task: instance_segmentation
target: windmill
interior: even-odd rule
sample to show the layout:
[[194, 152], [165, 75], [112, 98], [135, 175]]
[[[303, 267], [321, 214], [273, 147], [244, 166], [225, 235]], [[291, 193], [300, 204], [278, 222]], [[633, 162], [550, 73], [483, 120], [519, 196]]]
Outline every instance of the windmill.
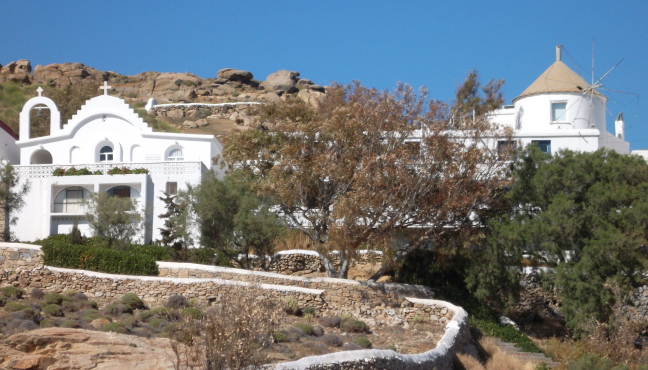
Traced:
[[[607, 99], [607, 97], [598, 90], [633, 95], [638, 99], [638, 94], [622, 91], [610, 89], [604, 87], [603, 80], [626, 59], [624, 57], [599, 78], [595, 80], [595, 55], [594, 40], [592, 40], [592, 56], [591, 79], [591, 84], [588, 86], [583, 86], [577, 85], [576, 88], [582, 92], [582, 96], [567, 109], [571, 108], [578, 103], [577, 109], [580, 109], [583, 98], [589, 95], [588, 120], [588, 126], [591, 128], [596, 128], [596, 125], [591, 122], [592, 119], [593, 105], [595, 101], [595, 95], [599, 95]], [[624, 129], [623, 113], [619, 113], [615, 119], [615, 136], [620, 139], [625, 140]], [[615, 117], [603, 103], [604, 110], [613, 118]], [[567, 54], [572, 61], [574, 65], [577, 65], [567, 50], [565, 50]], [[605, 124], [605, 118], [602, 123]], [[560, 44], [558, 47], [563, 48]]]

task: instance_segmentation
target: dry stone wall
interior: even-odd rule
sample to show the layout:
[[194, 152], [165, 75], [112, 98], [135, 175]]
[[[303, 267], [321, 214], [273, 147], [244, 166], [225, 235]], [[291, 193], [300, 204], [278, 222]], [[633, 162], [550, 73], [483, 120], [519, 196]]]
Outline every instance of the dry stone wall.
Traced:
[[[264, 259], [253, 255], [248, 256], [242, 255], [234, 263], [239, 266], [248, 266], [254, 270], [260, 270], [289, 275], [307, 275], [325, 271], [325, 267], [318, 253], [314, 251], [297, 249], [278, 252]], [[357, 268], [376, 265], [381, 265], [383, 256], [381, 251], [359, 251], [349, 266]], [[340, 261], [338, 254], [334, 252], [328, 255], [332, 263], [338, 268]]]
[[188, 298], [195, 298], [202, 306], [234, 299], [239, 292], [253, 292], [257, 295], [278, 303], [289, 296], [295, 299], [301, 307], [313, 307], [324, 310], [328, 307], [322, 299], [322, 290], [266, 284], [256, 284], [240, 281], [229, 281], [221, 279], [186, 279], [117, 275], [77, 270], [48, 267], [31, 270], [24, 270], [1, 278], [0, 283], [7, 283], [24, 288], [34, 288], [61, 293], [70, 290], [83, 293], [103, 304], [108, 303], [127, 293], [135, 293], [146, 303], [152, 307], [162, 306], [171, 295], [182, 295]]
[[312, 307], [324, 314], [350, 313], [365, 320], [370, 326], [381, 325], [408, 325], [418, 316], [440, 325], [444, 325], [447, 331], [435, 349], [418, 355], [405, 355], [390, 351], [376, 350], [341, 352], [328, 355], [307, 357], [295, 362], [275, 365], [277, 369], [421, 369], [425, 368], [452, 369], [452, 356], [469, 340], [468, 316], [463, 309], [442, 301], [430, 299], [433, 295], [429, 288], [414, 285], [362, 282], [343, 279], [311, 278], [231, 268], [180, 263], [158, 262], [161, 276], [153, 277], [117, 275], [44, 266], [40, 247], [20, 244], [0, 243], [0, 268], [6, 272], [0, 276], [0, 286], [11, 285], [29, 290], [34, 288], [61, 293], [70, 290], [86, 294], [102, 305], [112, 302], [127, 293], [135, 293], [151, 307], [161, 306], [170, 296], [178, 294], [195, 299], [198, 305], [225, 304], [244, 293], [251, 293], [262, 300], [280, 303], [288, 297], [295, 299], [300, 307]]

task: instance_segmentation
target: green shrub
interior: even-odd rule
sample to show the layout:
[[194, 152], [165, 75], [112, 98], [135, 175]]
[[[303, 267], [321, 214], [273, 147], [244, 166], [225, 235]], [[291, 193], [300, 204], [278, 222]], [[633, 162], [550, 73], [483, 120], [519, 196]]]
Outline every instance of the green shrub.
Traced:
[[351, 318], [343, 318], [340, 324], [340, 329], [345, 332], [358, 333], [369, 333], [369, 328], [364, 321], [358, 320]]
[[143, 310], [138, 313], [138, 318], [143, 321], [145, 321], [154, 316], [153, 312], [150, 310]]
[[193, 318], [194, 319], [198, 319], [202, 318], [203, 314], [202, 310], [199, 309], [194, 307], [185, 307], [182, 312], [182, 316], [187, 317]]
[[304, 315], [306, 315], [310, 314], [314, 316], [315, 316], [316, 310], [315, 308], [311, 307], [307, 307], [302, 310], [302, 311]]
[[4, 310], [9, 312], [13, 312], [20, 311], [29, 307], [29, 306], [22, 304], [21, 304], [14, 302], [7, 302], [4, 307]]
[[156, 329], [161, 329], [161, 327], [163, 323], [167, 323], [168, 325], [168, 321], [165, 320], [160, 318], [152, 318], [154, 319], [150, 319], [148, 323], [149, 323], [150, 326]]
[[285, 297], [283, 301], [283, 308], [284, 312], [290, 315], [294, 315], [298, 313], [299, 311], [298, 303], [296, 299], [292, 297]]
[[46, 305], [53, 304], [60, 305], [65, 301], [70, 301], [70, 298], [67, 297], [58, 293], [52, 292], [53, 293], [48, 293], [44, 295], [43, 303]]
[[287, 342], [288, 340], [288, 334], [283, 331], [279, 330], [273, 333], [274, 338], [276, 343]]
[[371, 348], [372, 346], [372, 344], [370, 340], [363, 336], [357, 338], [352, 342], [363, 348]]
[[10, 286], [5, 286], [7, 287], [3, 287], [0, 291], [7, 297], [15, 299], [20, 299], [22, 298], [24, 293], [22, 289], [16, 287]]
[[120, 167], [114, 167], [107, 172], [107, 174], [111, 175], [122, 174], [147, 174], [148, 170], [144, 168], [136, 168], [132, 169], [124, 166]]
[[103, 312], [110, 315], [117, 316], [126, 313], [132, 313], [132, 309], [130, 307], [118, 302], [114, 302], [104, 307]]
[[92, 321], [94, 320], [102, 317], [101, 313], [96, 309], [92, 308], [85, 310], [81, 312], [81, 316], [84, 320], [88, 321]]
[[[127, 248], [123, 251], [93, 246], [87, 246], [70, 245], [67, 241], [67, 235], [55, 235], [43, 240], [42, 244], [44, 255], [44, 264], [52, 266], [95, 271], [109, 273], [131, 275], [141, 275], [158, 276], [158, 269], [155, 258], [148, 255], [136, 252], [131, 248]], [[148, 248], [140, 248], [138, 251], [150, 249]]]
[[421, 324], [425, 323], [429, 321], [427, 318], [419, 316], [415, 316], [412, 320], [412, 324], [416, 325], [417, 324]]
[[184, 296], [175, 294], [169, 297], [167, 301], [164, 305], [166, 307], [172, 309], [179, 309], [187, 307], [189, 304], [187, 300]]
[[48, 304], [42, 309], [45, 314], [49, 317], [50, 316], [63, 316], [62, 306], [55, 304]]
[[312, 326], [304, 323], [296, 323], [292, 326], [294, 326], [300, 329], [307, 335], [312, 335], [314, 334], [314, 330]]
[[41, 328], [54, 327], [56, 326], [56, 322], [53, 320], [49, 319], [45, 319], [40, 321], [40, 326]]
[[63, 301], [62, 305], [62, 309], [66, 312], [75, 312], [79, 311], [79, 307], [73, 302], [69, 301]]
[[124, 327], [122, 323], [114, 321], [99, 328], [100, 331], [108, 332], [112, 332], [125, 334], [128, 330]]
[[134, 293], [128, 293], [124, 295], [123, 295], [121, 299], [121, 303], [131, 308], [132, 309], [141, 309], [145, 307], [145, 306], [142, 300]]

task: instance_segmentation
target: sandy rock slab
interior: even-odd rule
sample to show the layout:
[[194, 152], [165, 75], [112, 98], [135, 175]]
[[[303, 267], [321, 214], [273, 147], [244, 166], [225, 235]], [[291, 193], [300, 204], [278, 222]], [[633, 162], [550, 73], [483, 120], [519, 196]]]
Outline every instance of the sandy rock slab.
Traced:
[[103, 369], [173, 369], [173, 354], [168, 340], [160, 338], [148, 339], [128, 335], [66, 328], [44, 328], [13, 335], [0, 343], [0, 369], [22, 370]]

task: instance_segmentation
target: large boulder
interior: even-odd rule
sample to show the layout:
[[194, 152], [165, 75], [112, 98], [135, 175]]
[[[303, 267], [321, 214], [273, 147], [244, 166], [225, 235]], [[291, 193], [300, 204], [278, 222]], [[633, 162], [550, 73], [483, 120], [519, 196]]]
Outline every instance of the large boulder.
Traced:
[[35, 67], [34, 72], [33, 79], [35, 83], [40, 83], [47, 84], [58, 87], [64, 87], [70, 85], [77, 85], [88, 79], [100, 83], [116, 75], [114, 72], [103, 72], [87, 66], [81, 63], [65, 63], [63, 64], [52, 64], [45, 66], [39, 65]]
[[325, 94], [321, 92], [317, 91], [304, 89], [304, 90], [299, 91], [297, 95], [301, 100], [310, 105], [314, 107], [319, 107], [320, 102], [324, 98]]
[[107, 332], [52, 327], [30, 331], [10, 336], [0, 344], [0, 355], [3, 361], [3, 368], [20, 369], [117, 369], [121, 368], [148, 369], [174, 369], [173, 352], [170, 344], [170, 340], [161, 338], [148, 339], [130, 335]]
[[219, 79], [223, 79], [231, 81], [248, 81], [252, 80], [253, 76], [252, 72], [247, 71], [234, 69], [230, 68], [225, 68], [218, 71], [217, 76]]
[[271, 91], [283, 90], [289, 93], [297, 91], [296, 85], [300, 74], [299, 72], [283, 70], [280, 70], [269, 75], [266, 79], [262, 84], [265, 89]]
[[25, 59], [12, 62], [5, 66], [4, 67], [0, 66], [0, 82], [6, 82], [10, 81], [27, 84], [31, 83], [31, 73], [32, 69], [31, 65], [29, 61]]

